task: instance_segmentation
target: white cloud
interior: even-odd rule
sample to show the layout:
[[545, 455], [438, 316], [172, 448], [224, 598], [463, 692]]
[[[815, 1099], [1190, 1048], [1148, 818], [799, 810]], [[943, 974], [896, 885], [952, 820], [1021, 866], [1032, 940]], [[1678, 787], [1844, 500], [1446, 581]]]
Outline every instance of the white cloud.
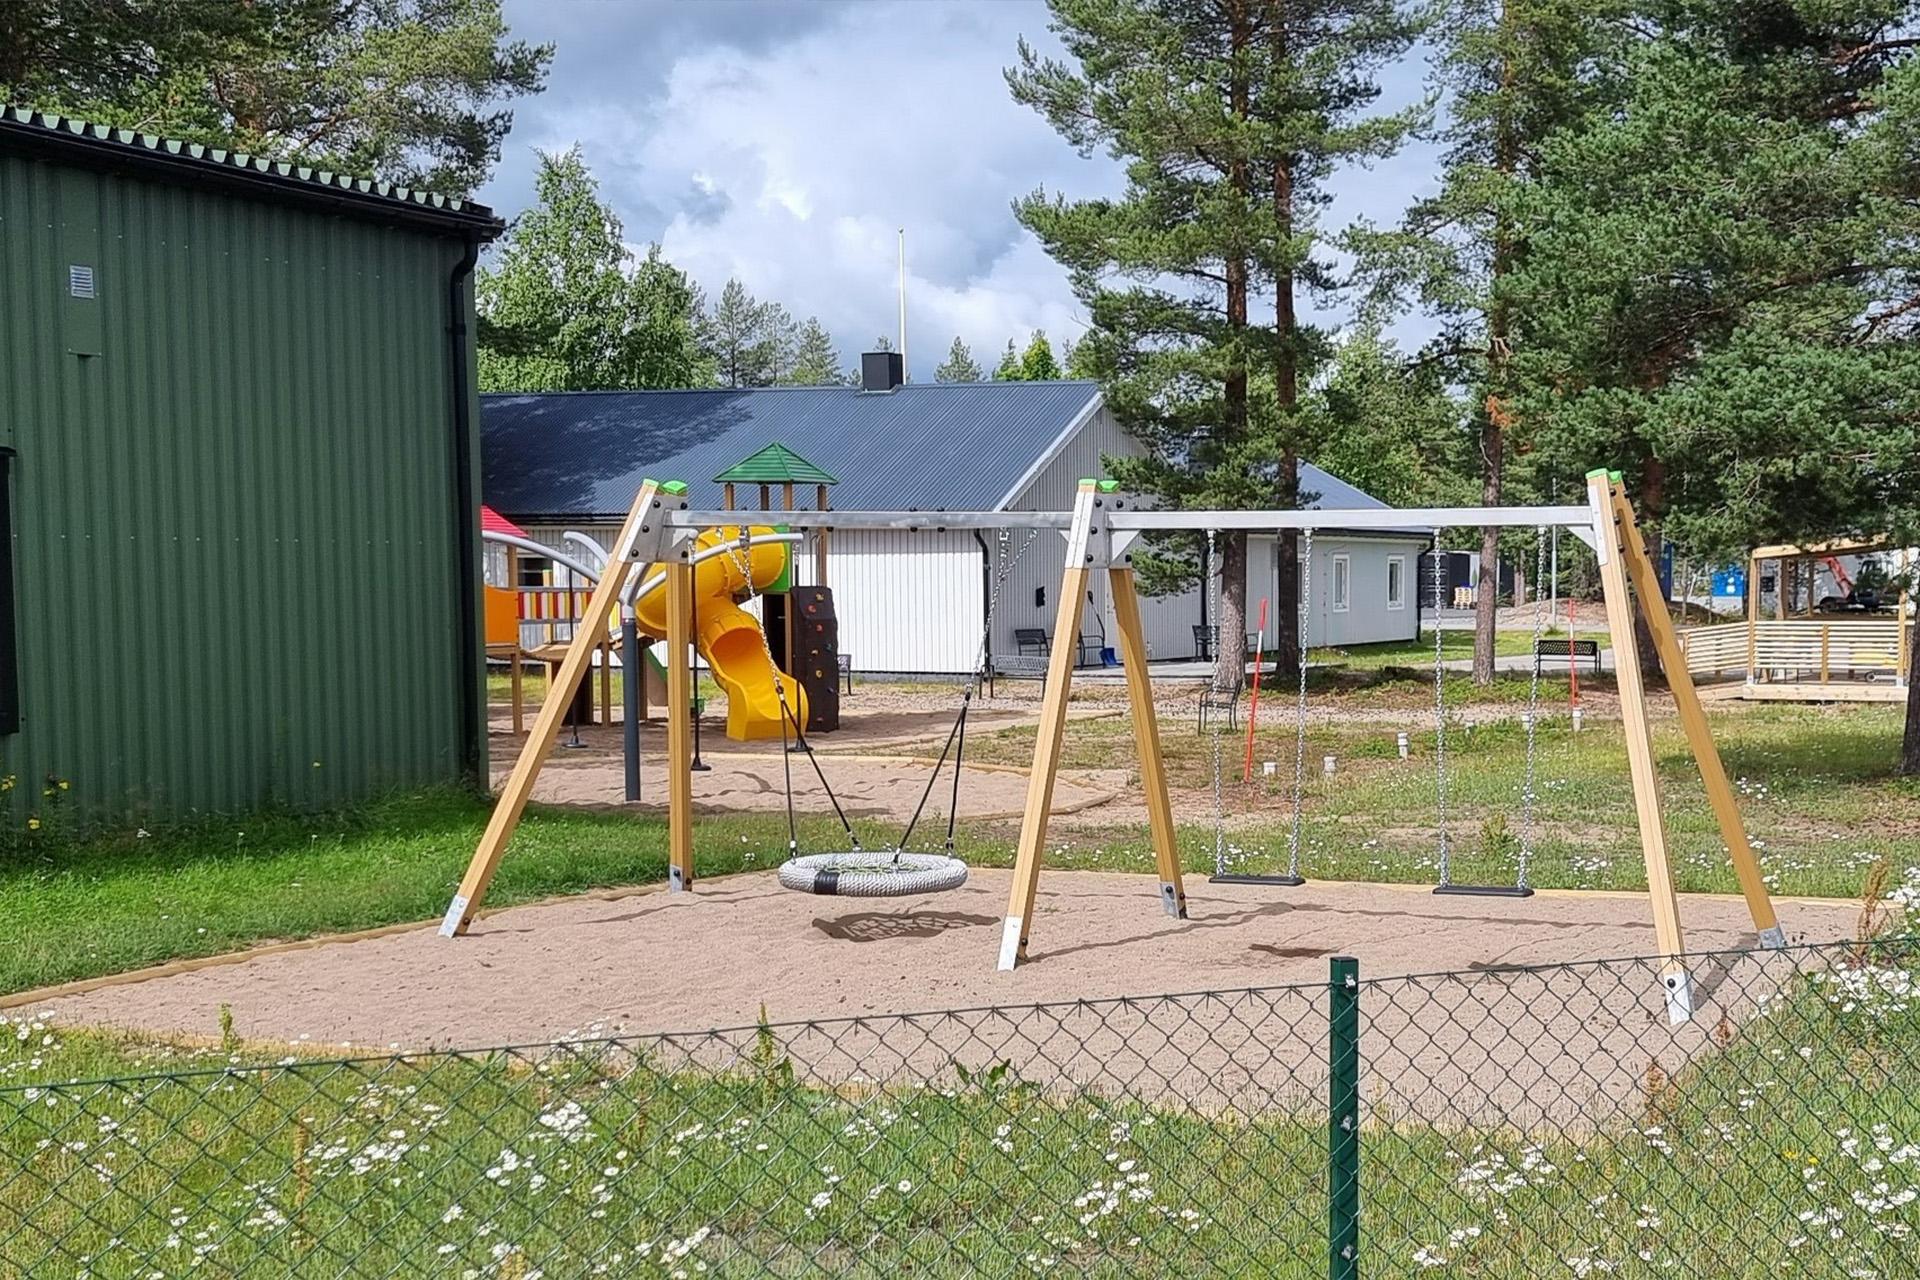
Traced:
[[[714, 294], [730, 275], [800, 316], [818, 314], [849, 363], [879, 334], [893, 335], [897, 322], [896, 231], [907, 229], [910, 354], [916, 377], [927, 377], [957, 333], [990, 368], [1006, 340], [1042, 327], [1056, 340], [1077, 338], [1083, 326], [1064, 273], [1014, 221], [1009, 202], [1041, 185], [1080, 197], [1119, 189], [1119, 168], [1108, 158], [1080, 159], [1038, 116], [1013, 102], [1001, 78], [1021, 36], [1047, 50], [1046, 10], [1038, 3], [951, 4], [897, 1], [849, 5], [513, 6], [508, 15], [517, 35], [558, 43], [551, 88], [522, 109], [499, 176], [483, 194], [509, 215], [530, 196], [531, 151], [580, 144], [633, 241], [660, 240], [667, 256]], [[1383, 172], [1341, 183], [1336, 211], [1392, 221], [1424, 166], [1404, 159]]]

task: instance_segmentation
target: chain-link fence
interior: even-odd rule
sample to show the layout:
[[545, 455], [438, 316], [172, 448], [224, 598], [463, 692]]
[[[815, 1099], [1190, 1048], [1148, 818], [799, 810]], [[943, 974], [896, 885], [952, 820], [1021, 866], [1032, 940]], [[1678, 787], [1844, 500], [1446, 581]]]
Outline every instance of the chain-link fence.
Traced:
[[896, 1275], [1567, 1276], [1913, 1276], [1920, 1273], [1920, 946], [1887, 942], [1691, 956], [1694, 1016], [1672, 1022], [1657, 959], [1365, 980], [1352, 961], [1335, 960], [1326, 984], [891, 1016], [353, 1060], [302, 1060], [0, 1089], [0, 1277], [464, 1277]]

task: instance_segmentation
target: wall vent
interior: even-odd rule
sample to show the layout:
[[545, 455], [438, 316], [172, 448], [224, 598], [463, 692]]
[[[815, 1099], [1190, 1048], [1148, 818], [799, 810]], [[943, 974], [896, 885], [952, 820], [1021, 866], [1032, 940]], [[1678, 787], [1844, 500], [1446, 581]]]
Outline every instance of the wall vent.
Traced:
[[94, 268], [90, 265], [73, 264], [69, 265], [69, 295], [75, 298], [92, 299], [96, 297]]

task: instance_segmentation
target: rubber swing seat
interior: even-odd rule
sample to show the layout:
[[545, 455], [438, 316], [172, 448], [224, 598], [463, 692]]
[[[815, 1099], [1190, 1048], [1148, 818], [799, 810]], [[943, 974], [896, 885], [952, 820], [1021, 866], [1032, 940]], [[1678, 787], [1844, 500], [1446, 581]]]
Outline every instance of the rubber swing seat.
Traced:
[[858, 897], [910, 896], [959, 888], [967, 882], [968, 864], [948, 855], [873, 850], [805, 854], [785, 861], [778, 870], [779, 883], [787, 889], [819, 895]]
[[1439, 896], [1462, 896], [1524, 898], [1533, 896], [1534, 890], [1530, 887], [1511, 885], [1466, 885], [1451, 883], [1434, 887], [1433, 894]]

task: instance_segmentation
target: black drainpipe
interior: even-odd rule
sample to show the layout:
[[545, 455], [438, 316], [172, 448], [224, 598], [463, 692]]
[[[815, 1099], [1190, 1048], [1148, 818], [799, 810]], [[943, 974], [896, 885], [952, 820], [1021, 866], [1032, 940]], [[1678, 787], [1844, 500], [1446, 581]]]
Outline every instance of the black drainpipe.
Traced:
[[462, 768], [475, 785], [485, 788], [487, 780], [481, 773], [485, 730], [481, 709], [484, 695], [480, 654], [478, 580], [481, 569], [475, 530], [478, 520], [478, 506], [473, 483], [473, 424], [469, 397], [468, 330], [465, 286], [477, 263], [482, 242], [470, 237], [448, 280], [450, 362], [452, 385], [453, 500], [457, 550], [456, 641], [459, 675]]
[[[990, 677], [992, 664], [991, 633], [992, 618], [989, 611], [992, 603], [992, 586], [993, 576], [992, 555], [987, 543], [979, 530], [975, 528], [972, 535], [980, 548], [982, 559], [983, 611], [983, 661]], [[991, 685], [989, 685], [989, 696], [991, 696]]]

